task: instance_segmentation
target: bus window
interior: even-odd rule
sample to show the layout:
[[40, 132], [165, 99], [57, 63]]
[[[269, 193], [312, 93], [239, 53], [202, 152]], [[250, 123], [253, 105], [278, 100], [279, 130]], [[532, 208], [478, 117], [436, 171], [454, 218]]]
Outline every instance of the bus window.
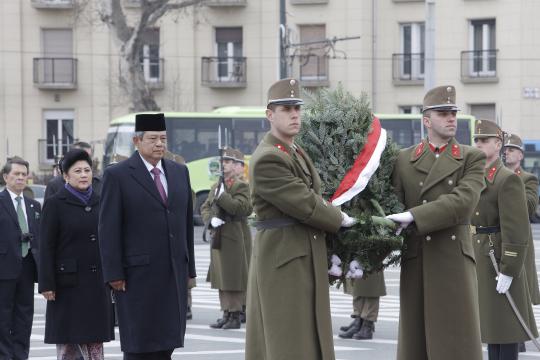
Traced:
[[460, 144], [471, 145], [471, 135], [470, 120], [468, 119], [458, 119], [458, 123], [457, 130], [455, 138]]
[[244, 120], [237, 119], [233, 121], [233, 126], [234, 128], [233, 133], [234, 147], [246, 154], [252, 154], [253, 152], [264, 135], [269, 129], [269, 122], [265, 119], [248, 119]]
[[404, 148], [411, 146], [413, 143], [413, 131], [412, 120], [408, 119], [399, 119], [399, 121], [396, 119], [381, 119], [381, 126], [386, 130], [389, 137], [401, 147]]
[[120, 126], [114, 126], [109, 129], [105, 143], [104, 160], [104, 166], [106, 166], [113, 160], [112, 157], [119, 155], [122, 157], [130, 157], [134, 150], [133, 140], [132, 140], [134, 133], [134, 125], [122, 125]]
[[222, 134], [222, 146], [225, 146], [225, 132], [228, 136], [228, 144], [232, 145], [231, 123], [230, 119], [206, 119], [202, 118], [188, 119], [182, 119], [166, 118], [167, 131], [168, 135], [168, 149], [173, 153], [182, 155], [187, 162], [216, 155], [218, 154], [218, 127], [221, 126]]

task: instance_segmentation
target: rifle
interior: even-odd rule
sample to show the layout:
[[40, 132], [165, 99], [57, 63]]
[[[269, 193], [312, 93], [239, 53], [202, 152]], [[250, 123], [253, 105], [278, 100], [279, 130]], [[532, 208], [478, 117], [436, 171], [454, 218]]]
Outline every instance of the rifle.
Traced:
[[[225, 127], [225, 145], [223, 148], [221, 145], [221, 127], [219, 124], [218, 129], [218, 142], [219, 162], [220, 170], [218, 182], [215, 192], [214, 197], [211, 202], [210, 207], [215, 210], [216, 215], [219, 217], [220, 213], [220, 209], [216, 204], [217, 198], [215, 195], [219, 194], [221, 188], [224, 184], [223, 159], [225, 150], [227, 147], [228, 140], [227, 137], [227, 130]], [[209, 223], [206, 223], [203, 232], [203, 241], [207, 242], [206, 237], [207, 230], [210, 230], [211, 245], [212, 249], [220, 249], [221, 245], [221, 227], [209, 229]]]

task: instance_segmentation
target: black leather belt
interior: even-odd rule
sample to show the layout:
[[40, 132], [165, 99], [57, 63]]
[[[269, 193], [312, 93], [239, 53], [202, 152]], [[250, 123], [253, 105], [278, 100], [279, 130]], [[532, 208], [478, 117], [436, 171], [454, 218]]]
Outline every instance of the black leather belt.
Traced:
[[299, 221], [293, 218], [289, 217], [281, 217], [283, 218], [279, 218], [269, 219], [265, 220], [253, 221], [252, 226], [253, 226], [258, 230], [263, 230], [279, 228], [294, 225], [299, 224]]
[[500, 226], [475, 226], [471, 225], [471, 233], [474, 234], [491, 234], [500, 232]]

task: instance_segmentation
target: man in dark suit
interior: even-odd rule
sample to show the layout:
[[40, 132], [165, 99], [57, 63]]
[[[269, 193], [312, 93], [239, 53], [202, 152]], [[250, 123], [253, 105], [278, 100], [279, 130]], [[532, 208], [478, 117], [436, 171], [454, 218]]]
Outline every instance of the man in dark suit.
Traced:
[[0, 193], [0, 264], [0, 359], [8, 359], [19, 360], [28, 358], [34, 308], [34, 283], [37, 279], [36, 273], [38, 257], [40, 205], [37, 201], [27, 198], [22, 194], [27, 182], [29, 167], [29, 163], [17, 156], [9, 159], [2, 169], [3, 178], [6, 184], [6, 189]]
[[[65, 182], [62, 172], [62, 160], [59, 160], [59, 166], [60, 174], [54, 177], [48, 182], [45, 193], [44, 197], [44, 201], [51, 197], [59, 191], [64, 188]], [[71, 149], [80, 149], [86, 151], [92, 159], [93, 152], [92, 147], [89, 143], [83, 141], [79, 141], [72, 144]], [[97, 176], [97, 172], [94, 171], [94, 175], [92, 181], [92, 187], [94, 192], [99, 196], [101, 192], [101, 179]]]
[[125, 359], [170, 359], [174, 349], [183, 346], [186, 322], [188, 278], [196, 277], [195, 269], [193, 239], [193, 211], [191, 187], [187, 167], [163, 158], [166, 148], [165, 120], [163, 114], [141, 114], [136, 116], [134, 143], [137, 150], [129, 159], [107, 168], [104, 175], [99, 224], [99, 235], [104, 279], [114, 289], [118, 311], [121, 345]]

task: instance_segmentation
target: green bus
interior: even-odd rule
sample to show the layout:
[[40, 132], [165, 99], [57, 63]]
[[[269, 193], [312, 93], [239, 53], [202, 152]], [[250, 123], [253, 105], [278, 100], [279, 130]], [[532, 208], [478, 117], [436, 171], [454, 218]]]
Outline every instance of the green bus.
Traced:
[[[181, 155], [185, 160], [189, 169], [191, 184], [196, 196], [196, 222], [200, 224], [199, 208], [205, 200], [211, 185], [217, 180], [218, 126], [221, 126], [223, 139], [227, 136], [227, 144], [240, 150], [248, 156], [252, 153], [264, 135], [269, 129], [269, 125], [266, 119], [264, 107], [238, 107], [232, 106], [217, 109], [211, 112], [165, 112], [168, 142], [167, 147], [170, 152]], [[108, 132], [105, 144], [103, 166], [107, 166], [114, 159], [130, 157], [134, 150], [132, 140], [136, 114], [132, 113], [112, 120]], [[407, 147], [419, 142], [421, 138], [421, 114], [376, 114], [390, 137], [402, 147]], [[458, 125], [456, 138], [460, 143], [471, 144], [474, 127], [474, 116], [458, 114]]]

